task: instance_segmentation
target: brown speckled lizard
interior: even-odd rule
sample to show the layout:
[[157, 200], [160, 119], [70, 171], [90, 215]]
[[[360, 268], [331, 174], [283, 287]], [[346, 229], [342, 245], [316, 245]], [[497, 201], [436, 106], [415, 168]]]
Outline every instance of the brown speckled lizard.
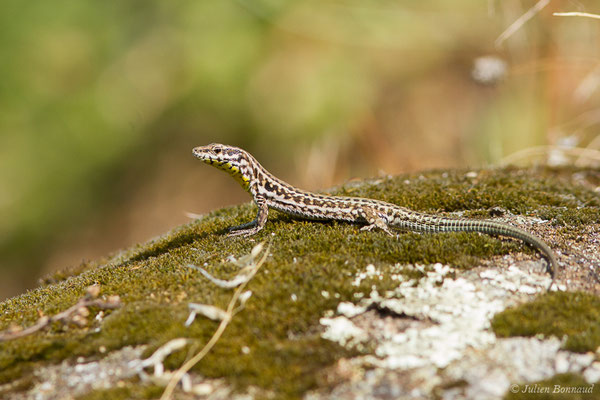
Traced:
[[272, 175], [250, 154], [241, 148], [219, 144], [212, 144], [193, 148], [194, 156], [206, 163], [229, 173], [251, 194], [258, 208], [258, 213], [255, 220], [242, 225], [230, 228], [232, 236], [240, 235], [247, 236], [254, 235], [265, 227], [269, 207], [302, 218], [317, 220], [337, 220], [363, 224], [362, 230], [370, 230], [378, 228], [393, 236], [391, 228], [421, 232], [433, 233], [455, 231], [478, 232], [491, 235], [500, 235], [519, 239], [540, 251], [548, 260], [547, 269], [552, 277], [551, 288], [558, 265], [554, 252], [539, 238], [523, 230], [501, 222], [440, 216], [421, 213], [383, 201], [364, 198], [335, 196], [316, 194], [296, 188]]

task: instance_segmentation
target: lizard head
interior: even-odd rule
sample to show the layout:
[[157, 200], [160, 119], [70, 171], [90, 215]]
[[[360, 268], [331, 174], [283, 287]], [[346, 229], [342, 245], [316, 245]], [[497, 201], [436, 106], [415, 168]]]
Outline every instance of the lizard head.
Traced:
[[253, 159], [251, 155], [241, 148], [220, 144], [214, 143], [206, 146], [201, 146], [193, 148], [193, 155], [204, 162], [217, 168], [225, 171], [232, 175], [242, 186], [244, 189], [248, 190], [252, 171], [251, 165]]

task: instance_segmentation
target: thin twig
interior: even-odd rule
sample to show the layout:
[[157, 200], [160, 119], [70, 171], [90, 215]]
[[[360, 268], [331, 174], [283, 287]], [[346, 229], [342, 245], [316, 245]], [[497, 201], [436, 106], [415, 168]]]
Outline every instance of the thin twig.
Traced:
[[194, 269], [198, 271], [214, 284], [222, 288], [226, 288], [230, 289], [238, 286], [242, 283], [248, 280], [248, 276], [243, 273], [238, 274], [236, 277], [228, 281], [215, 278], [211, 275], [205, 270], [201, 267], [190, 264], [188, 264], [187, 267]]
[[157, 349], [151, 356], [146, 359], [136, 362], [136, 368], [138, 369], [138, 373], [142, 373], [144, 368], [152, 366], [154, 369], [154, 375], [158, 376], [162, 375], [164, 368], [163, 362], [165, 358], [171, 354], [175, 351], [179, 350], [188, 344], [189, 340], [182, 338], [177, 338], [172, 340], [171, 340]]
[[221, 321], [218, 328], [209, 341], [199, 352], [181, 366], [178, 370], [174, 372], [161, 397], [160, 400], [166, 400], [170, 398], [176, 386], [186, 373], [199, 362], [214, 346], [219, 340], [229, 323], [235, 314], [237, 301], [243, 293], [244, 289], [253, 276], [255, 275], [266, 259], [269, 253], [270, 245], [269, 243], [261, 258], [256, 264], [256, 266], [249, 275], [247, 280], [238, 287], [234, 293], [226, 311], [226, 315]]
[[93, 307], [98, 307], [102, 309], [113, 309], [120, 306], [120, 300], [118, 296], [110, 296], [107, 302], [99, 299], [81, 298], [76, 304], [61, 312], [51, 317], [43, 316], [37, 321], [37, 323], [25, 329], [16, 331], [9, 330], [0, 332], [0, 342], [12, 340], [30, 335], [47, 327], [53, 323], [59, 321], [68, 322], [82, 312], [82, 308]]
[[550, 3], [550, 0], [541, 0], [528, 10], [516, 20], [497, 38], [495, 42], [495, 46], [498, 47], [509, 37], [522, 27], [525, 23], [538, 13], [545, 7]]
[[596, 14], [581, 12], [566, 12], [560, 13], [562, 12], [556, 12], [552, 14], [554, 15], [552, 16], [571, 16], [584, 17], [596, 19], [600, 19], [600, 15]]

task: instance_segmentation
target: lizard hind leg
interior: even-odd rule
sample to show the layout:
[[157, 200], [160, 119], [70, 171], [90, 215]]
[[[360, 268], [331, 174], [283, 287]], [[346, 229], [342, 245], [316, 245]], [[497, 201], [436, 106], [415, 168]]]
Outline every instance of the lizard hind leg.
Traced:
[[363, 208], [360, 214], [367, 222], [369, 224], [361, 228], [362, 231], [371, 231], [376, 228], [380, 229], [389, 235], [394, 236], [395, 234], [391, 231], [387, 222], [377, 211], [370, 208]]

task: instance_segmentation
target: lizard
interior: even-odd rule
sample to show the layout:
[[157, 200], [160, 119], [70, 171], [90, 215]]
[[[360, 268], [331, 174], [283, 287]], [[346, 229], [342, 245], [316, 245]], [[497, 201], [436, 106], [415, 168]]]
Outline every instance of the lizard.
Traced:
[[336, 196], [314, 193], [296, 188], [271, 174], [248, 152], [238, 147], [214, 143], [193, 148], [193, 155], [205, 163], [229, 173], [252, 197], [258, 209], [256, 218], [250, 222], [229, 228], [230, 236], [251, 236], [262, 230], [267, 222], [268, 212], [270, 208], [298, 217], [311, 220], [333, 220], [344, 221], [363, 225], [361, 230], [369, 231], [379, 229], [390, 235], [394, 235], [391, 229], [428, 233], [451, 232], [477, 232], [495, 236], [499, 235], [518, 239], [537, 249], [548, 260], [547, 269], [552, 278], [549, 289], [555, 281], [558, 263], [554, 252], [546, 243], [536, 236], [524, 230], [502, 222], [427, 214], [379, 200], [357, 197]]

